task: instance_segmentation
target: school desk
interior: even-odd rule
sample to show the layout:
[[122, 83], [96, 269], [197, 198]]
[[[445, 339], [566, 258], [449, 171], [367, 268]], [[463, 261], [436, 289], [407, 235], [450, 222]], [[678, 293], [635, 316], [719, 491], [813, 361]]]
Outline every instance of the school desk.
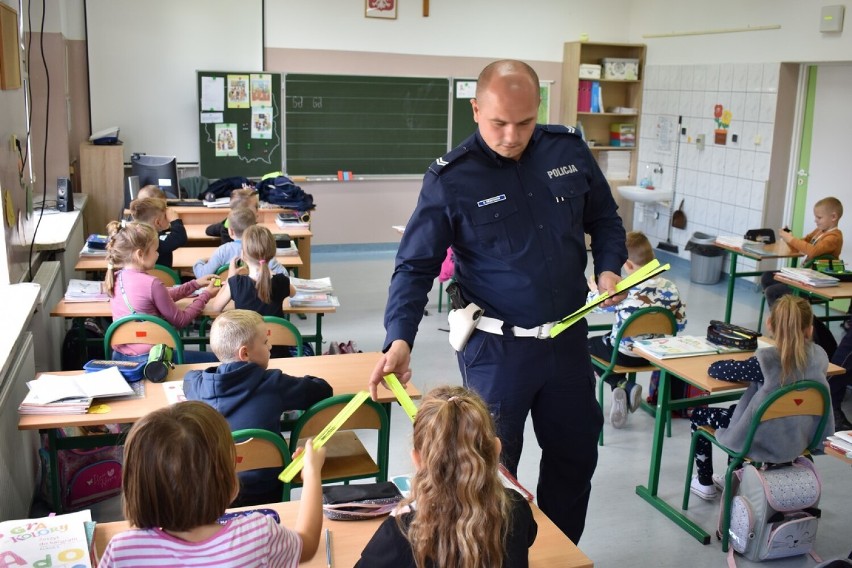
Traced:
[[[214, 246], [208, 246], [206, 247], [182, 247], [173, 251], [173, 262], [172, 266], [174, 270], [178, 271], [182, 269], [191, 269], [198, 260], [203, 259], [209, 259], [215, 252], [218, 247]], [[93, 272], [105, 272], [107, 268], [106, 256], [85, 257], [81, 256], [75, 266], [75, 270]], [[302, 261], [299, 255], [290, 255], [286, 256], [276, 256], [276, 260], [283, 266], [298, 269], [303, 265]]]
[[[317, 552], [311, 561], [299, 565], [308, 568], [327, 568], [326, 556], [325, 529], [330, 529], [332, 537], [332, 566], [341, 568], [354, 566], [360, 556], [361, 552], [386, 517], [357, 521], [334, 521], [323, 517], [322, 535]], [[534, 568], [593, 568], [593, 562], [572, 542], [553, 523], [535, 504], [531, 503], [534, 518], [538, 525], [538, 531], [536, 539], [529, 550], [529, 567]], [[128, 521], [120, 521], [108, 523], [98, 523], [95, 529], [93, 545], [96, 557], [99, 561], [107, 545], [113, 536], [130, 528]], [[289, 528], [294, 528], [300, 503], [296, 500], [251, 507], [235, 508], [227, 511], [236, 511], [263, 508], [273, 508], [279, 515], [282, 524]]]
[[[312, 232], [306, 228], [281, 228], [274, 221], [259, 223], [259, 224], [268, 228], [273, 235], [284, 234], [288, 234], [295, 242], [299, 252], [299, 255], [303, 262], [303, 266], [299, 270], [302, 278], [310, 278], [311, 254], [311, 244]], [[218, 244], [220, 240], [219, 236], [212, 237], [207, 235], [205, 231], [209, 224], [184, 224], [188, 239], [188, 246], [208, 246]]]
[[[679, 509], [671, 506], [658, 496], [659, 481], [665, 435], [666, 418], [671, 411], [694, 407], [702, 405], [737, 400], [741, 397], [747, 384], [724, 381], [711, 378], [708, 373], [709, 365], [715, 361], [727, 359], [743, 360], [755, 355], [751, 352], [746, 352], [708, 355], [693, 357], [659, 359], [643, 353], [641, 355], [660, 370], [654, 430], [648, 482], [647, 486], [638, 485], [635, 490], [637, 494], [703, 544], [709, 544], [710, 536], [697, 524], [691, 520]], [[679, 378], [703, 391], [709, 393], [700, 397], [670, 400], [670, 375]], [[827, 375], [844, 374], [846, 369], [830, 363]]]
[[[82, 330], [82, 322], [88, 317], [102, 317], [111, 318], [112, 314], [109, 302], [67, 302], [62, 298], [52, 309], [50, 315], [56, 317], [61, 317], [73, 319], [83, 335], [81, 337], [85, 339], [85, 334]], [[316, 315], [315, 333], [311, 335], [302, 335], [302, 340], [314, 343], [316, 355], [322, 353], [322, 319], [325, 314], [332, 314], [336, 312], [336, 307], [290, 307], [288, 298], [284, 300], [283, 311], [285, 315], [296, 314], [312, 314]], [[214, 318], [221, 314], [206, 305], [201, 315], [207, 317]], [[175, 302], [179, 307], [184, 308], [192, 302], [194, 298], [185, 298]], [[194, 343], [191, 338], [184, 338], [185, 343]]]
[[[108, 411], [101, 413], [50, 415], [19, 415], [18, 430], [41, 430], [48, 435], [49, 456], [53, 502], [60, 504], [56, 452], [60, 449], [85, 449], [102, 446], [123, 444], [123, 434], [113, 434], [59, 438], [56, 434], [56, 428], [133, 423], [149, 412], [164, 407], [168, 404], [163, 383], [145, 382], [145, 398], [105, 402]], [[353, 394], [366, 389], [371, 372], [382, 354], [376, 352], [312, 357], [271, 359], [268, 368], [281, 370], [293, 376], [302, 376], [308, 374], [326, 379], [333, 389], [334, 394]], [[203, 368], [211, 365], [211, 364], [178, 365], [168, 373], [167, 381], [181, 381], [188, 370]], [[379, 386], [377, 401], [383, 404], [388, 412], [396, 398], [389, 389]], [[413, 400], [421, 397], [419, 390], [410, 382], [407, 391]], [[83, 371], [64, 371], [50, 374], [68, 375], [81, 374]], [[389, 447], [379, 449], [387, 456]], [[57, 505], [57, 512], [61, 513], [61, 506]]]
[[736, 278], [762, 275], [765, 271], [760, 270], [737, 272], [737, 260], [740, 255], [759, 262], [763, 260], [786, 258], [793, 258], [792, 265], [795, 266], [797, 258], [804, 255], [789, 247], [785, 242], [780, 240], [770, 245], [764, 245], [765, 252], [757, 253], [717, 240], [714, 245], [730, 252], [730, 262], [725, 315], [725, 322], [730, 323], [735, 282]]

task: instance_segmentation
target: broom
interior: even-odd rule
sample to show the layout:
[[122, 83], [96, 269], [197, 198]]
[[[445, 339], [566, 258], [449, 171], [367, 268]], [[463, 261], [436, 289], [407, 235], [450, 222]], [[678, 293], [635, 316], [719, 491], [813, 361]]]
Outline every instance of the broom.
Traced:
[[672, 184], [672, 197], [669, 206], [669, 224], [667, 230], [667, 237], [665, 242], [659, 242], [657, 248], [674, 254], [678, 254], [679, 250], [678, 246], [672, 243], [671, 239], [672, 233], [672, 219], [674, 211], [679, 161], [679, 150], [682, 133], [682, 116], [678, 116], [678, 122], [676, 144], [676, 151], [674, 169], [674, 178]]

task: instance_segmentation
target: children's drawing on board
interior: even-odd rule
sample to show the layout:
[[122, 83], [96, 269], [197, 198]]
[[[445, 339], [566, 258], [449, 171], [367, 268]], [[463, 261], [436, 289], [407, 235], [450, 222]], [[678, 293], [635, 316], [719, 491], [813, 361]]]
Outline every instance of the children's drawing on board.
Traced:
[[215, 157], [238, 156], [237, 143], [237, 124], [215, 124], [216, 142], [216, 148]]
[[250, 81], [251, 95], [251, 107], [267, 107], [272, 105], [271, 79], [271, 75], [267, 74], [250, 74], [251, 82]]
[[227, 90], [227, 94], [228, 108], [249, 108], [249, 75], [227, 75], [227, 81], [228, 85]]
[[255, 107], [252, 112], [251, 127], [251, 138], [256, 139], [272, 139], [272, 128], [273, 124], [272, 111], [272, 107]]

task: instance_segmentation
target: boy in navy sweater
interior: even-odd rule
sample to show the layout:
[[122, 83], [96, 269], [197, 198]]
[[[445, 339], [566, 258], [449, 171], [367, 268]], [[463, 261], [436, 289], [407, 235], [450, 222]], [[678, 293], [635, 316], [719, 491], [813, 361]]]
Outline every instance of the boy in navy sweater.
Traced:
[[[187, 399], [203, 401], [214, 407], [225, 417], [233, 431], [250, 428], [258, 428], [280, 433], [280, 416], [286, 410], [304, 410], [333, 394], [332, 389], [324, 379], [310, 376], [298, 378], [287, 375], [276, 369], [269, 370], [270, 347], [264, 322], [258, 313], [248, 310], [228, 310], [217, 317], [212, 325], [210, 335], [211, 346], [221, 363], [218, 367], [189, 371], [184, 378], [184, 391]], [[240, 473], [240, 495], [232, 506], [248, 506], [280, 501], [283, 487], [277, 477], [279, 469], [271, 468]]]

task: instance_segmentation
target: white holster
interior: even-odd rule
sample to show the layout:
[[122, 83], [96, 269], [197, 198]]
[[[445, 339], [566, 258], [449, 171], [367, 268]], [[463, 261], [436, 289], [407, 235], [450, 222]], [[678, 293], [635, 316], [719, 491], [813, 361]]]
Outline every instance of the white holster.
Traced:
[[472, 333], [476, 329], [478, 321], [483, 314], [483, 310], [474, 303], [470, 303], [465, 308], [459, 309], [453, 309], [449, 311], [448, 320], [450, 329], [449, 336], [449, 341], [451, 345], [457, 352], [463, 349]]

